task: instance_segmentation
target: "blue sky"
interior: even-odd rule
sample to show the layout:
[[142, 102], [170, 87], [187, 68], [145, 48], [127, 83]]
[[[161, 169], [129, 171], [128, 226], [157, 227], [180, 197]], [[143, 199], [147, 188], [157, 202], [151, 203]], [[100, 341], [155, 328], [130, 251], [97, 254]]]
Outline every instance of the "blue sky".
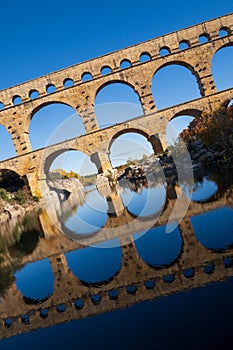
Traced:
[[[1, 17], [0, 26], [1, 34], [0, 77], [0, 89], [8, 87], [92, 58], [116, 50], [204, 21], [233, 12], [233, 4], [229, 1], [222, 2], [214, 0], [203, 1], [199, 0], [193, 1], [156, 1], [152, 0], [138, 1], [124, 1], [120, 0], [116, 2], [104, 1], [43, 1], [37, 2], [21, 1], [1, 2]], [[170, 103], [174, 104], [180, 99], [195, 98], [200, 96], [194, 81], [190, 86], [186, 97], [187, 89], [182, 87], [186, 79], [184, 72], [183, 80], [179, 80], [179, 87], [176, 81], [177, 100], [173, 93], [173, 99], [171, 103], [168, 99], [167, 87], [171, 84], [162, 76], [157, 75], [154, 84], [154, 88], [157, 93], [155, 100], [158, 107], [162, 108]], [[36, 149], [39, 145], [36, 140], [41, 140], [44, 133], [42, 129], [43, 116], [37, 115], [30, 129], [30, 139]], [[4, 131], [0, 127], [0, 160], [14, 155], [13, 149]], [[72, 111], [58, 111], [61, 106], [56, 111], [48, 108], [51, 121], [51, 131], [55, 129], [64, 119], [71, 116]], [[124, 97], [124, 92], [120, 92], [117, 101], [112, 92], [110, 88], [108, 93], [97, 96], [99, 104], [107, 102], [120, 102], [138, 103], [134, 96], [128, 100], [121, 101]], [[233, 73], [228, 68], [221, 71], [218, 78], [219, 91], [226, 82]], [[227, 52], [227, 61], [232, 63], [232, 53]], [[81, 135], [83, 131], [79, 121], [77, 125]], [[219, 66], [216, 66], [215, 70], [219, 72]], [[169, 71], [167, 77], [171, 76]]]

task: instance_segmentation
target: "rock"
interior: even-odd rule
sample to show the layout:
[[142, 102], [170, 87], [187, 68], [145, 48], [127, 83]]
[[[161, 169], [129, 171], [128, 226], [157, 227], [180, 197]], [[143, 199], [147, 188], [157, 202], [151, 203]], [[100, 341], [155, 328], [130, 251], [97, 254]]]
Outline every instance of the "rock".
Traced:
[[51, 187], [53, 187], [56, 189], [61, 190], [65, 190], [71, 193], [77, 191], [82, 191], [84, 190], [84, 186], [82, 184], [78, 179], [74, 178], [69, 178], [71, 179], [61, 179], [55, 180], [51, 182]]
[[24, 207], [21, 206], [16, 204], [15, 205], [7, 204], [4, 208], [4, 212], [8, 213], [10, 217], [10, 218], [14, 218], [25, 214], [25, 210]]

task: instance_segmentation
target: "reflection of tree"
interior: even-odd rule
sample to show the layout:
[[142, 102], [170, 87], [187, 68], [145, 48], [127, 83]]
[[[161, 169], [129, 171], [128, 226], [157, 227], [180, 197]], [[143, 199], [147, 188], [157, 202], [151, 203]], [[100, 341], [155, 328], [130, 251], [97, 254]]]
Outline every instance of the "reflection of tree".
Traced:
[[231, 173], [218, 171], [215, 172], [209, 176], [207, 177], [213, 181], [215, 181], [218, 187], [218, 197], [221, 197], [225, 195], [229, 195], [233, 193], [233, 179]]
[[41, 234], [39, 231], [35, 230], [29, 230], [31, 231], [23, 232], [20, 236], [20, 237], [19, 241], [9, 250], [13, 251], [13, 249], [19, 253], [22, 253], [23, 257], [25, 255], [31, 254], [34, 250], [38, 243], [39, 239], [39, 237]]
[[[3, 228], [3, 224], [0, 239], [0, 294], [3, 295], [5, 290], [13, 283], [15, 279], [14, 274], [19, 268], [21, 259], [27, 255], [31, 254], [34, 250], [39, 242], [39, 238], [43, 235], [42, 231], [37, 214], [29, 216], [29, 215], [24, 217], [23, 220], [19, 220], [12, 228], [8, 225]], [[3, 232], [6, 230], [6, 233]]]
[[7, 288], [11, 287], [10, 286], [15, 280], [14, 274], [16, 270], [16, 268], [14, 268], [11, 266], [3, 266], [5, 267], [0, 266], [0, 295], [3, 296]]

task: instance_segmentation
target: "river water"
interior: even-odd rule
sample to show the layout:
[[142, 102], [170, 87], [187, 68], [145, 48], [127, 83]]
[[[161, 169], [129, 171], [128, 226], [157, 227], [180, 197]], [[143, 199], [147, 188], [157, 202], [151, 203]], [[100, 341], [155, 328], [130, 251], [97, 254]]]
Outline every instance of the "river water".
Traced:
[[233, 189], [230, 181], [221, 174], [202, 174], [195, 177], [188, 207], [182, 218], [177, 216], [175, 221], [167, 223], [176, 202], [181, 196], [181, 191], [187, 184], [170, 183], [169, 191], [165, 182], [139, 184], [123, 182], [107, 198], [102, 196], [94, 186], [87, 188], [82, 201], [77, 204], [72, 201], [60, 215], [44, 210], [19, 221], [2, 230], [0, 251], [1, 265], [0, 291], [1, 295], [0, 312], [1, 317], [0, 342], [1, 349], [71, 349], [75, 348], [116, 349], [223, 349], [232, 348], [233, 276]]

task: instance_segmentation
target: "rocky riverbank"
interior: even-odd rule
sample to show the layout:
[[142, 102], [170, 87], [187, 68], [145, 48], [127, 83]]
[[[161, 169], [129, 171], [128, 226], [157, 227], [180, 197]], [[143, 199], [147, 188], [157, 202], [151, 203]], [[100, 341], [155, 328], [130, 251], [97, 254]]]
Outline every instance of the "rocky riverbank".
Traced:
[[[22, 218], [26, 215], [33, 212], [38, 211], [45, 205], [46, 199], [49, 203], [49, 198], [43, 198], [43, 200], [40, 200], [32, 196], [28, 187], [24, 186], [23, 188], [17, 191], [13, 192], [8, 192], [4, 189], [0, 187], [0, 223], [6, 223], [11, 220], [15, 220], [18, 218]], [[55, 191], [64, 199], [68, 198], [70, 193], [79, 192], [82, 194], [84, 190], [84, 187], [77, 178], [65, 179], [55, 180], [50, 183], [50, 193]], [[52, 196], [49, 197], [53, 198]]]
[[33, 200], [29, 200], [25, 203], [21, 204], [16, 203], [12, 201], [11, 202], [1, 199], [0, 200], [0, 223], [6, 222], [12, 219], [16, 219], [18, 217], [22, 217], [25, 215], [34, 211], [38, 211], [41, 207], [41, 203], [38, 201]]

